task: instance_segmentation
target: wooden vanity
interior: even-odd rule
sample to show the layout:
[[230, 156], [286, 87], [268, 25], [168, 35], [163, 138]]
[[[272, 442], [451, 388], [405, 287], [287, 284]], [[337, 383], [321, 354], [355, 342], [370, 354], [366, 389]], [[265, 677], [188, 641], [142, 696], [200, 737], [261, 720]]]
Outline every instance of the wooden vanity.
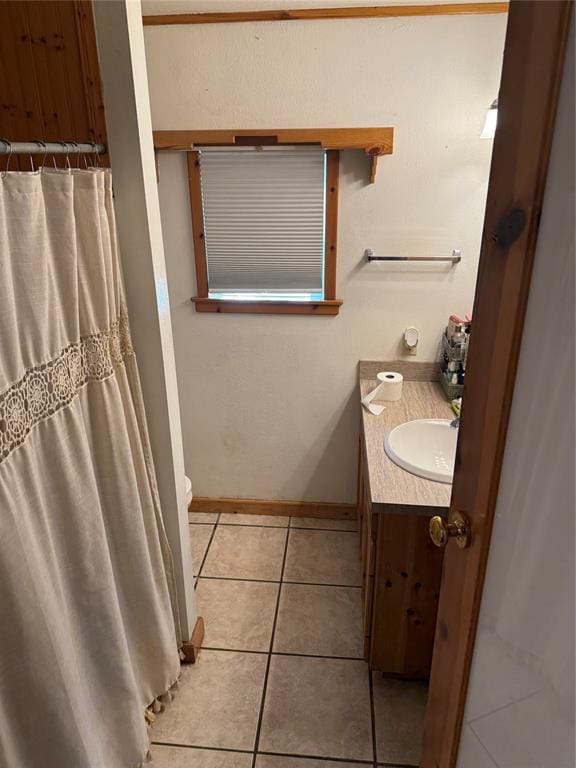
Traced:
[[437, 364], [394, 362], [359, 362], [360, 395], [361, 399], [377, 385], [376, 372], [384, 370], [396, 370], [405, 376], [401, 401], [387, 403], [384, 411], [376, 417], [362, 407], [358, 491], [358, 510], [361, 534], [361, 556], [363, 581], [364, 633], [364, 652], [371, 669], [396, 677], [427, 679], [430, 671], [443, 557], [443, 551], [432, 544], [428, 532], [429, 518], [434, 515], [447, 515], [452, 486], [417, 477], [394, 464], [384, 452], [384, 438], [390, 430], [403, 422], [424, 418], [453, 418], [453, 413], [437, 380]]

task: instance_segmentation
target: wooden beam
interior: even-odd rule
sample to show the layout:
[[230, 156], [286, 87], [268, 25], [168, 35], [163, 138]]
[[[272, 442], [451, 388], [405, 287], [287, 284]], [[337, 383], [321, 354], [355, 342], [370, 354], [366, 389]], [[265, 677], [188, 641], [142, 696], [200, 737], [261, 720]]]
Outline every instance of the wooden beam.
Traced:
[[256, 145], [260, 142], [264, 144], [319, 144], [325, 149], [362, 149], [373, 154], [383, 155], [392, 154], [394, 129], [390, 127], [377, 127], [373, 128], [331, 128], [309, 129], [278, 129], [220, 130], [154, 130], [153, 135], [155, 149], [166, 151], [189, 151], [200, 146], [240, 146], [248, 144]]
[[275, 515], [298, 517], [307, 517], [323, 519], [338, 519], [357, 520], [357, 509], [355, 504], [318, 502], [289, 501], [266, 499], [250, 499], [215, 497], [194, 497], [189, 507], [190, 512], [218, 512], [238, 514]]
[[336, 300], [336, 277], [337, 255], [339, 187], [339, 150], [329, 150], [327, 154], [326, 187], [326, 213], [325, 236], [325, 246], [324, 295], [326, 300]]
[[508, 2], [472, 2], [468, 3], [444, 3], [424, 5], [402, 5], [308, 9], [222, 12], [147, 15], [142, 18], [144, 26], [169, 25], [187, 25], [229, 23], [340, 19], [369, 18], [387, 18], [417, 16], [431, 16], [473, 14], [499, 14], [508, 12]]
[[199, 152], [187, 152], [188, 177], [194, 248], [194, 255], [197, 285], [198, 297], [208, 299], [208, 281], [204, 231], [199, 156]]

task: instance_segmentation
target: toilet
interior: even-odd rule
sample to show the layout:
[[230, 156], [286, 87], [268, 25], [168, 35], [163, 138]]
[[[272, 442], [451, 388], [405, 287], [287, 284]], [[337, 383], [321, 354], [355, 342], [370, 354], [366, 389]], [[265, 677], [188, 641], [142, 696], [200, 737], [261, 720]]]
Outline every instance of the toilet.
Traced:
[[190, 504], [192, 500], [192, 488], [191, 481], [186, 475], [185, 479], [186, 501], [187, 508]]

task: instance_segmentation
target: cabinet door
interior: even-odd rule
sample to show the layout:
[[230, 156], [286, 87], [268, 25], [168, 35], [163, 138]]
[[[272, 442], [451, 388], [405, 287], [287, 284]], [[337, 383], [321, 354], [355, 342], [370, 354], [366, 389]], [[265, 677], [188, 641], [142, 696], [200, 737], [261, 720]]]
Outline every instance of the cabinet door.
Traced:
[[417, 678], [427, 678], [430, 672], [443, 558], [443, 551], [432, 544], [428, 532], [428, 517], [410, 514], [400, 515], [381, 514], [378, 521], [377, 566], [373, 604], [373, 618], [370, 663], [372, 668], [390, 675]]

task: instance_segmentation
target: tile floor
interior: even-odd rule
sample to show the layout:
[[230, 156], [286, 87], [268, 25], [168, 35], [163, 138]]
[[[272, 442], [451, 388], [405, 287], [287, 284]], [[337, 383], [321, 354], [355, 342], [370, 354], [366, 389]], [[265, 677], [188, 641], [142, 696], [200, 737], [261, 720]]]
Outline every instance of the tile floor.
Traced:
[[207, 628], [203, 647], [197, 664], [183, 666], [178, 696], [157, 719], [151, 731], [153, 763], [158, 768], [354, 768], [365, 766], [418, 766], [426, 694], [426, 685], [384, 679], [380, 674], [370, 675], [362, 656], [362, 614], [358, 535], [354, 522], [300, 518], [190, 513], [190, 532], [199, 609]]

